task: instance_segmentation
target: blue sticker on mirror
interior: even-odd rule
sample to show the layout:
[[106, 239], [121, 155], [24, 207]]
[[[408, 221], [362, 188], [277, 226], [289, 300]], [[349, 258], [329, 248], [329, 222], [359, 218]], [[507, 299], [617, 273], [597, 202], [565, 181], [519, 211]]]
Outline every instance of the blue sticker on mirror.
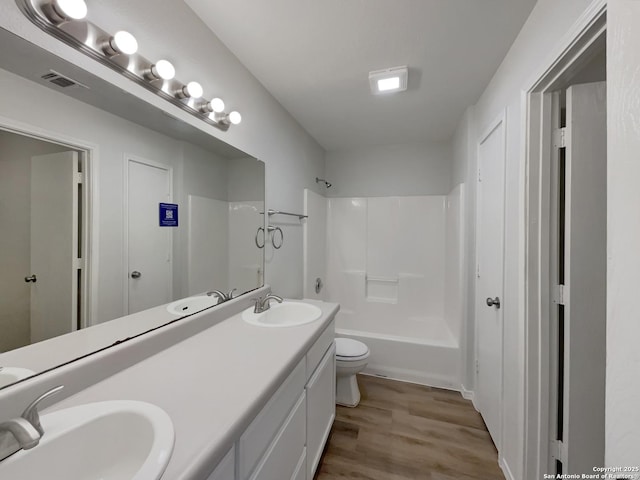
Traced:
[[160, 203], [159, 206], [159, 226], [164, 227], [178, 227], [178, 204]]

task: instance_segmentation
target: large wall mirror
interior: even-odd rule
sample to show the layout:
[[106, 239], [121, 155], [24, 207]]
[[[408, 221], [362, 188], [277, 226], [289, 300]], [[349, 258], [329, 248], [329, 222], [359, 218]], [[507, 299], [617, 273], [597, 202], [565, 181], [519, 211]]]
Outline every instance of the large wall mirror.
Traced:
[[[0, 388], [194, 312], [189, 304], [175, 301], [196, 295], [200, 304], [214, 306], [230, 294], [239, 295], [264, 285], [264, 257], [260, 245], [264, 228], [264, 163], [221, 141], [174, 118], [102, 80], [0, 28], [0, 202]], [[83, 339], [73, 343], [69, 334]]]

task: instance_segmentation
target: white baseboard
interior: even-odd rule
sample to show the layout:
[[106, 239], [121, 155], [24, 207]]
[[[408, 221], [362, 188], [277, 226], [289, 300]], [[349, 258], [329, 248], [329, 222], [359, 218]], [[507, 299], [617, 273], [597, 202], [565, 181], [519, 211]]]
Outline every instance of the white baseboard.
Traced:
[[406, 382], [418, 384], [433, 387], [461, 392], [461, 385], [456, 385], [453, 380], [447, 377], [417, 371], [384, 366], [372, 364], [369, 364], [361, 374], [380, 377]]
[[474, 397], [474, 391], [466, 389], [464, 385], [461, 385], [461, 392], [464, 399], [471, 400], [473, 403]]
[[506, 480], [515, 480], [515, 478], [510, 469], [507, 463], [504, 458], [501, 455], [499, 458], [499, 465], [501, 468], [505, 476]]

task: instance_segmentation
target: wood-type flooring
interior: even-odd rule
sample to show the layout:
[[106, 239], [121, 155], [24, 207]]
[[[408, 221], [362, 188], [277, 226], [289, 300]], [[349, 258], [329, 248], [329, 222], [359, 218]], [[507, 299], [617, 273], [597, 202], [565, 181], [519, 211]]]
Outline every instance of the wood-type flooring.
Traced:
[[505, 480], [498, 463], [497, 452], [481, 417], [472, 404], [456, 392], [369, 376], [359, 375], [358, 379], [362, 396], [360, 404], [355, 408], [337, 406], [336, 418], [329, 441], [314, 480]]

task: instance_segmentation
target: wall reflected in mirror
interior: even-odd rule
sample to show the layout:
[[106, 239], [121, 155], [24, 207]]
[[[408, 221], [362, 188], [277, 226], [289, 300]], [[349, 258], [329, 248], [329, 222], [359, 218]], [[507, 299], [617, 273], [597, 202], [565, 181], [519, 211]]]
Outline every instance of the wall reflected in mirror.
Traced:
[[[188, 296], [206, 294], [215, 290], [236, 296], [264, 285], [264, 253], [256, 244], [255, 235], [264, 224], [264, 163], [120, 90], [0, 28], [0, 149], [0, 313], [0, 367], [29, 367], [37, 373], [120, 340], [104, 326], [111, 320], [132, 314], [123, 339], [149, 330], [149, 318], [139, 313], [152, 312], [154, 327], [174, 320], [181, 315], [157, 307]], [[64, 352], [55, 347], [46, 361], [15, 363], [29, 357], [30, 344], [96, 325], [105, 335], [103, 344], [93, 334], [85, 351]], [[52, 82], [47, 77], [54, 70], [77, 82], [70, 86]]]

